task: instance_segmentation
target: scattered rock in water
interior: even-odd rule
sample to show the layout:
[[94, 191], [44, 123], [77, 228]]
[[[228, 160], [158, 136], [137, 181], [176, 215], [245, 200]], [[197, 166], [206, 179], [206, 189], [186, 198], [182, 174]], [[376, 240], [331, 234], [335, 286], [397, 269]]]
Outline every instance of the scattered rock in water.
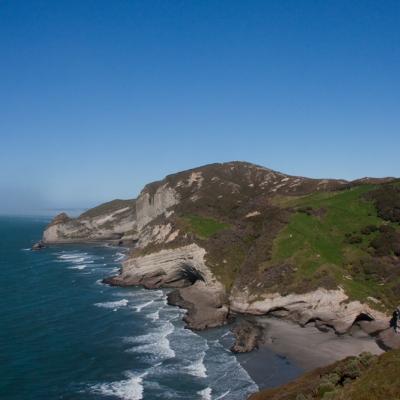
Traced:
[[258, 348], [263, 341], [263, 328], [253, 321], [242, 319], [233, 327], [232, 331], [235, 336], [235, 341], [230, 350], [235, 353], [246, 353]]
[[31, 248], [31, 250], [36, 251], [40, 250], [46, 247], [42, 240], [40, 240], [40, 241], [34, 244]]

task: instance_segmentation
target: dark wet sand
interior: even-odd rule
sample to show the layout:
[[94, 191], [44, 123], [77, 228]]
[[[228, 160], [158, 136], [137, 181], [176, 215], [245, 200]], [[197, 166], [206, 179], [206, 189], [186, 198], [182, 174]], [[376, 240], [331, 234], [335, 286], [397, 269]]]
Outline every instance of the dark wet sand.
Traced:
[[[332, 332], [322, 332], [313, 326], [300, 327], [298, 324], [270, 317], [263, 317], [258, 319], [265, 327], [265, 344], [259, 349], [252, 352], [238, 356], [239, 361], [260, 388], [278, 386], [291, 380], [305, 372], [321, 366], [327, 365], [351, 355], [357, 355], [365, 351], [375, 354], [379, 354], [383, 352], [376, 343], [374, 339], [359, 330], [354, 330], [351, 335], [345, 335], [339, 336]], [[282, 360], [286, 361], [282, 368]]]

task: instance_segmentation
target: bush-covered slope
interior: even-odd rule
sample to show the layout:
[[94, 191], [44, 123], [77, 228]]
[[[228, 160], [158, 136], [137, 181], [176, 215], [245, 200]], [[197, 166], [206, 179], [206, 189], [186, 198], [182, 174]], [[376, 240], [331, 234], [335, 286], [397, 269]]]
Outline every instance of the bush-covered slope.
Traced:
[[332, 289], [342, 287], [351, 299], [369, 303], [373, 307], [384, 311], [393, 309], [400, 300], [400, 228], [396, 219], [400, 192], [396, 183], [364, 183], [350, 184], [339, 190], [322, 190], [303, 195], [293, 194], [275, 195], [260, 193], [249, 200], [241, 193], [242, 199], [229, 197], [224, 200], [225, 207], [223, 214], [202, 197], [194, 203], [180, 203], [174, 218], [174, 223], [182, 232], [186, 232], [188, 241], [196, 241], [207, 250], [208, 264], [229, 290], [234, 286], [238, 288], [248, 287], [254, 293], [277, 292], [282, 294], [295, 293], [305, 293], [321, 287]]
[[358, 357], [350, 357], [326, 367], [314, 370], [287, 384], [277, 388], [264, 390], [251, 396], [248, 400], [398, 400], [400, 396], [400, 382], [398, 378], [400, 371], [400, 350], [393, 350], [380, 356], [373, 356], [367, 353], [363, 353]]
[[[296, 267], [288, 288], [289, 291], [300, 291], [318, 287], [341, 285], [352, 298], [369, 302], [376, 307], [392, 307], [396, 305], [400, 295], [400, 233], [398, 221], [393, 221], [392, 215], [396, 215], [397, 197], [393, 199], [393, 190], [400, 199], [400, 193], [394, 184], [362, 185], [337, 192], [313, 194], [299, 199], [291, 199], [285, 204], [295, 209], [289, 222], [274, 240], [270, 264], [289, 263]], [[386, 215], [381, 212], [382, 203], [378, 200], [390, 193], [390, 201], [384, 204]]]
[[55, 220], [45, 238], [48, 242], [75, 240], [113, 238], [136, 245], [134, 255], [148, 254], [164, 249], [180, 247], [194, 242], [206, 250], [206, 263], [228, 292], [235, 288], [240, 293], [245, 289], [255, 297], [270, 293], [305, 293], [320, 288], [335, 289], [340, 285], [352, 299], [357, 299], [381, 310], [391, 310], [400, 300], [400, 237], [399, 229], [400, 207], [400, 184], [392, 179], [366, 179], [353, 182], [306, 178], [286, 175], [260, 166], [242, 162], [231, 162], [220, 164], [212, 164], [170, 175], [161, 181], [147, 185], [136, 200], [110, 202], [88, 211], [76, 219]]
[[138, 251], [145, 254], [165, 248], [172, 248], [195, 242], [207, 250], [207, 264], [229, 292], [233, 287], [240, 291], [247, 287], [254, 295], [277, 292], [283, 295], [291, 293], [305, 293], [319, 288], [336, 289], [339, 285], [353, 299], [369, 303], [372, 307], [382, 310], [390, 310], [400, 299], [399, 228], [398, 217], [400, 190], [397, 183], [391, 179], [369, 179], [352, 182], [337, 180], [321, 180], [290, 176], [248, 163], [234, 162], [223, 164], [213, 164], [171, 175], [161, 181], [150, 184], [143, 190], [153, 195], [163, 187], [169, 187], [176, 191], [179, 201], [170, 209], [174, 212], [156, 217], [145, 229], [151, 234], [155, 227], [171, 225], [170, 231], [179, 232], [172, 241], [151, 240]]

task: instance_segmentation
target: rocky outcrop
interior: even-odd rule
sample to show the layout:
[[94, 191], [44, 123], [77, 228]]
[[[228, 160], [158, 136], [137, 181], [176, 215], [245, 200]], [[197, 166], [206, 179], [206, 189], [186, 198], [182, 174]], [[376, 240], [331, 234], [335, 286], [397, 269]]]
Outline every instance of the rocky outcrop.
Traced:
[[41, 249], [45, 248], [45, 245], [42, 240], [40, 240], [31, 247], [31, 250], [35, 251], [39, 250], [43, 250]]
[[198, 282], [191, 286], [171, 292], [168, 296], [168, 303], [183, 308], [187, 310], [186, 314], [183, 319], [189, 328], [195, 330], [201, 330], [221, 326], [227, 323], [228, 313], [228, 307], [225, 294], [221, 287], [208, 285], [204, 282]]
[[330, 290], [321, 288], [313, 292], [302, 294], [292, 294], [283, 296], [278, 293], [268, 294], [263, 295], [261, 299], [255, 299], [245, 291], [241, 292], [235, 291], [231, 294], [230, 303], [232, 311], [243, 313], [258, 315], [269, 315], [293, 320], [303, 326], [309, 323], [314, 323], [319, 329], [332, 329], [339, 334], [343, 334], [349, 331], [353, 324], [363, 319], [366, 330], [368, 321], [379, 321], [383, 324], [388, 320], [387, 315], [357, 301], [348, 301], [348, 297], [342, 289]]
[[179, 202], [179, 197], [177, 192], [167, 184], [165, 184], [155, 189], [154, 193], [151, 193], [151, 186], [146, 187], [139, 196], [136, 202], [137, 228], [140, 230], [148, 223], [165, 212], [171, 207], [175, 205]]
[[193, 284], [199, 280], [205, 282], [207, 286], [212, 286], [218, 284], [204, 261], [205, 250], [195, 244], [186, 246], [174, 249], [167, 249], [146, 255], [133, 256], [127, 259], [123, 264], [121, 272], [118, 276], [108, 279], [107, 283], [123, 286], [141, 285], [147, 288], [172, 287], [185, 287]]
[[249, 352], [259, 347], [259, 345], [263, 343], [264, 333], [263, 327], [259, 326], [254, 320], [244, 319], [240, 319], [233, 328], [232, 331], [235, 337], [235, 341], [230, 350], [235, 353], [244, 353]]
[[[400, 331], [399, 333], [395, 332], [393, 328], [386, 328], [386, 329], [379, 331], [377, 337], [377, 341], [380, 346], [386, 350], [393, 349], [400, 349]], [[377, 333], [376, 331], [375, 334]]]
[[205, 250], [194, 243], [180, 248], [162, 250], [151, 254], [139, 256], [133, 256], [123, 263], [122, 269], [119, 275], [105, 279], [104, 282], [113, 285], [124, 286], [141, 285], [149, 289], [162, 287], [173, 288], [179, 288], [169, 294], [168, 299], [169, 303], [187, 309], [184, 319], [190, 329], [200, 330], [212, 327], [220, 326], [226, 323], [228, 314], [227, 300], [223, 286], [219, 283], [205, 263]]
[[137, 237], [136, 213], [134, 200], [115, 200], [101, 205], [84, 213], [77, 218], [70, 218], [67, 214], [63, 213], [57, 215], [47, 227], [43, 234], [43, 243], [68, 243], [79, 242], [102, 241], [135, 241]]
[[[229, 311], [242, 314], [269, 315], [290, 319], [304, 325], [312, 322], [321, 330], [332, 329], [339, 334], [347, 333], [355, 323], [377, 336], [388, 319], [386, 315], [377, 311], [370, 305], [350, 300], [333, 274], [323, 272], [331, 266], [322, 262], [318, 265], [321, 254], [315, 252], [313, 261], [317, 265], [314, 276], [303, 279], [293, 257], [282, 260], [272, 260], [274, 240], [285, 228], [294, 214], [299, 213], [316, 223], [323, 223], [330, 211], [325, 203], [314, 207], [314, 203], [303, 205], [306, 196], [318, 194], [318, 199], [330, 198], [332, 193], [342, 193], [366, 182], [376, 184], [389, 184], [391, 180], [382, 180], [350, 182], [332, 179], [313, 179], [288, 175], [260, 166], [243, 162], [231, 162], [222, 164], [213, 164], [170, 175], [160, 181], [147, 185], [135, 200], [115, 200], [91, 209], [76, 218], [70, 218], [64, 213], [57, 216], [44, 231], [43, 240], [44, 244], [99, 241], [108, 241], [131, 245], [134, 249], [124, 263], [120, 274], [106, 279], [107, 283], [120, 286], [141, 285], [147, 288], [167, 287], [178, 289], [170, 294], [169, 302], [188, 309], [185, 321], [193, 330], [225, 324]], [[353, 279], [349, 271], [341, 271], [343, 265], [333, 265], [348, 279]], [[249, 333], [245, 342], [254, 343], [255, 337]], [[237, 345], [237, 352], [253, 345]], [[358, 268], [374, 269], [374, 265], [364, 264]], [[243, 337], [247, 329], [238, 329], [238, 336]], [[343, 238], [335, 239], [351, 242], [343, 233]], [[291, 241], [292, 235], [288, 233], [286, 239]], [[376, 297], [374, 292], [368, 298]]]
[[[77, 218], [71, 218], [64, 213], [57, 215], [46, 229], [43, 235], [43, 242], [48, 243], [57, 243], [80, 242], [107, 240], [122, 240], [135, 243], [138, 239], [142, 240], [141, 247], [145, 246], [151, 242], [152, 227], [148, 225], [164, 216], [165, 222], [163, 229], [168, 226], [168, 220], [175, 211], [183, 207], [188, 212], [193, 212], [192, 207], [197, 208], [202, 200], [206, 201], [211, 208], [223, 206], [220, 210], [229, 209], [232, 205], [222, 206], [227, 202], [231, 204], [244, 204], [260, 195], [303, 194], [342, 186], [347, 182], [342, 180], [320, 180], [290, 176], [266, 168], [243, 162], [232, 162], [223, 164], [213, 164], [167, 176], [164, 180], [147, 185], [142, 191], [136, 200], [114, 200], [94, 208], [84, 213]], [[246, 215], [255, 216], [260, 214], [258, 210], [247, 211], [245, 206]]]

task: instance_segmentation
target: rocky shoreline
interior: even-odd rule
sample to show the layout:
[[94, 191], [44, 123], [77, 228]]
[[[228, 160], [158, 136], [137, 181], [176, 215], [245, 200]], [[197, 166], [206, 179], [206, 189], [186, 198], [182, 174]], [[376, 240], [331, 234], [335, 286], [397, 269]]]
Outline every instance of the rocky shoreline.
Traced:
[[[202, 330], [221, 326], [239, 320], [232, 329], [237, 341], [232, 347], [233, 352], [249, 352], [259, 347], [266, 341], [264, 329], [257, 321], [257, 317], [270, 317], [296, 323], [301, 328], [312, 326], [322, 332], [332, 332], [338, 336], [349, 335], [355, 327], [371, 337], [384, 350], [400, 348], [400, 335], [396, 334], [389, 325], [389, 317], [358, 302], [346, 302], [347, 296], [339, 289], [335, 291], [323, 289], [303, 295], [292, 295], [282, 296], [278, 294], [251, 302], [245, 293], [234, 293], [228, 298], [222, 286], [215, 278], [204, 262], [205, 251], [195, 244], [179, 248], [162, 250], [159, 252], [141, 256], [130, 255], [123, 263], [119, 275], [103, 278], [103, 283], [121, 287], [139, 285], [148, 289], [167, 288], [173, 289], [168, 296], [168, 303], [186, 310], [184, 321], [187, 327], [194, 330]], [[113, 241], [87, 240], [79, 243], [91, 244], [96, 243], [119, 244]], [[41, 242], [37, 249], [50, 244]], [[74, 240], [61, 243], [78, 243]]]
[[[397, 271], [400, 264], [399, 246], [400, 242], [399, 219], [395, 211], [400, 203], [400, 190], [395, 179], [366, 179], [349, 182], [342, 180], [313, 179], [288, 175], [242, 161], [209, 165], [167, 176], [163, 180], [147, 184], [136, 199], [111, 201], [87, 211], [75, 219], [60, 213], [47, 227], [38, 248], [52, 244], [105, 242], [124, 245], [131, 249], [118, 274], [104, 279], [104, 283], [117, 286], [142, 286], [148, 289], [169, 288], [168, 303], [186, 309], [184, 320], [187, 327], [194, 330], [214, 328], [234, 322], [233, 331], [236, 338], [231, 350], [240, 354], [272, 346], [278, 350], [281, 343], [290, 343], [289, 337], [300, 346], [293, 353], [303, 354], [305, 360], [316, 350], [330, 355], [324, 362], [339, 355], [344, 357], [368, 346], [377, 351], [400, 348], [400, 337], [390, 326], [390, 313], [399, 303], [400, 279]], [[313, 346], [306, 346], [302, 338], [305, 332], [312, 333]], [[301, 353], [302, 346], [307, 354]]]
[[119, 275], [105, 279], [104, 283], [121, 286], [140, 285], [148, 289], [159, 288], [175, 288], [168, 296], [168, 303], [187, 310], [184, 320], [188, 328], [198, 330], [221, 326], [233, 320], [238, 316], [247, 316], [234, 330], [238, 342], [233, 350], [238, 352], [249, 351], [257, 347], [262, 338], [259, 327], [253, 317], [262, 316], [274, 317], [297, 323], [300, 327], [313, 326], [323, 332], [334, 332], [337, 336], [349, 334], [356, 327], [375, 339], [380, 346], [387, 349], [400, 347], [400, 335], [395, 334], [389, 325], [389, 318], [384, 314], [356, 301], [348, 302], [347, 297], [342, 290], [332, 290], [320, 289], [312, 293], [282, 296], [278, 294], [252, 302], [241, 293], [227, 297], [222, 287], [204, 264], [204, 251], [198, 246], [194, 244], [180, 248], [160, 251], [159, 253], [127, 258]]

